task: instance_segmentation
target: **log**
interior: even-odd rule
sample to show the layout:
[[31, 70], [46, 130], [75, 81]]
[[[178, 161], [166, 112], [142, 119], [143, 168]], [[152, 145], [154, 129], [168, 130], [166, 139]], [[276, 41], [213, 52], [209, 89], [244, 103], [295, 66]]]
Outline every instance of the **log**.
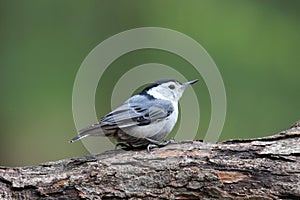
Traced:
[[241, 140], [232, 140], [216, 143], [207, 143], [200, 141], [187, 141], [171, 144], [162, 148], [154, 148], [150, 154], [145, 150], [128, 151], [120, 150], [112, 150], [101, 154], [44, 163], [37, 166], [15, 167], [0, 167], [0, 199], [158, 199], [284, 199], [300, 199], [300, 126], [296, 124], [289, 129], [275, 135], [261, 138]]

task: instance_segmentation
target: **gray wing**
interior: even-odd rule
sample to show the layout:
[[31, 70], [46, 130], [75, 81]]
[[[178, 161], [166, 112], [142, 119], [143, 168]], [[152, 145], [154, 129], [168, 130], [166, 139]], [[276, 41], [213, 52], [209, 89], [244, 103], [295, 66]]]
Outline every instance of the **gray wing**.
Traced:
[[135, 126], [144, 126], [149, 124], [152, 122], [163, 119], [171, 115], [174, 110], [174, 108], [171, 102], [164, 100], [153, 99], [148, 99], [148, 97], [143, 95], [135, 95], [123, 104], [108, 114], [103, 117], [99, 122], [90, 126], [79, 131], [79, 135], [73, 138], [70, 142], [74, 142], [82, 138], [89, 136], [111, 136], [115, 134], [118, 129], [120, 129]]
[[142, 126], [147, 125], [152, 122], [163, 119], [169, 116], [174, 110], [174, 108], [171, 102], [164, 100], [153, 99], [149, 100], [147, 97], [140, 95], [135, 95], [123, 104], [101, 119], [100, 123], [103, 128], [109, 130], [109, 129], [124, 128], [137, 125], [138, 126]]

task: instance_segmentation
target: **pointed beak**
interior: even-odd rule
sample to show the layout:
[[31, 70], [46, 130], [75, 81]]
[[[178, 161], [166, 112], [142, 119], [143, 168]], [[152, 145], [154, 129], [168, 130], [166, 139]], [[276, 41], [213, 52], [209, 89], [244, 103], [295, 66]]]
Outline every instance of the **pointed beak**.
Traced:
[[198, 82], [198, 79], [194, 80], [191, 81], [187, 82], [186, 82], [182, 84], [185, 88], [186, 87], [195, 83]]

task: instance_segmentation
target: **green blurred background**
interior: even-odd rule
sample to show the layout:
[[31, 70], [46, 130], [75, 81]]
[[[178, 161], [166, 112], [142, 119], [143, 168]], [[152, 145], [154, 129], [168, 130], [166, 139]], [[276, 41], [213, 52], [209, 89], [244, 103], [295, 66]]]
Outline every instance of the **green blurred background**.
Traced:
[[[247, 0], [163, 1], [39, 1], [0, 1], [0, 114], [0, 165], [14, 166], [31, 165], [43, 162], [88, 154], [81, 142], [70, 144], [66, 142], [76, 134], [72, 114], [72, 89], [74, 80], [81, 63], [90, 51], [103, 40], [122, 31], [138, 27], [150, 26], [170, 28], [181, 32], [198, 41], [208, 52], [216, 63], [222, 75], [226, 89], [228, 104], [226, 122], [220, 139], [258, 137], [272, 134], [287, 128], [292, 123], [300, 118], [299, 68], [300, 58], [300, 1], [260, 0]], [[186, 63], [175, 56], [161, 51], [149, 50], [127, 54], [113, 63], [116, 67], [129, 66], [150, 62], [155, 62], [173, 65]], [[210, 117], [209, 95], [204, 84], [198, 86], [203, 91], [201, 103], [201, 122], [203, 135], [208, 125]], [[97, 94], [96, 98], [99, 117], [109, 110], [108, 106], [101, 109], [101, 101], [108, 105], [107, 96]], [[106, 88], [98, 88], [99, 91], [106, 91]]]

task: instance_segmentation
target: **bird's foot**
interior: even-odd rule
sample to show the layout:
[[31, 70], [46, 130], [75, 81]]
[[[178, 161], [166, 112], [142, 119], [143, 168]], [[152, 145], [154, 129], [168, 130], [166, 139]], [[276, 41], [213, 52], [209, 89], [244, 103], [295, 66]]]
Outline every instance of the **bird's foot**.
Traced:
[[163, 147], [171, 143], [174, 143], [175, 141], [173, 137], [168, 140], [162, 142], [148, 138], [145, 139], [151, 143], [147, 145], [147, 150], [149, 154], [151, 152], [151, 148], [156, 147]]

